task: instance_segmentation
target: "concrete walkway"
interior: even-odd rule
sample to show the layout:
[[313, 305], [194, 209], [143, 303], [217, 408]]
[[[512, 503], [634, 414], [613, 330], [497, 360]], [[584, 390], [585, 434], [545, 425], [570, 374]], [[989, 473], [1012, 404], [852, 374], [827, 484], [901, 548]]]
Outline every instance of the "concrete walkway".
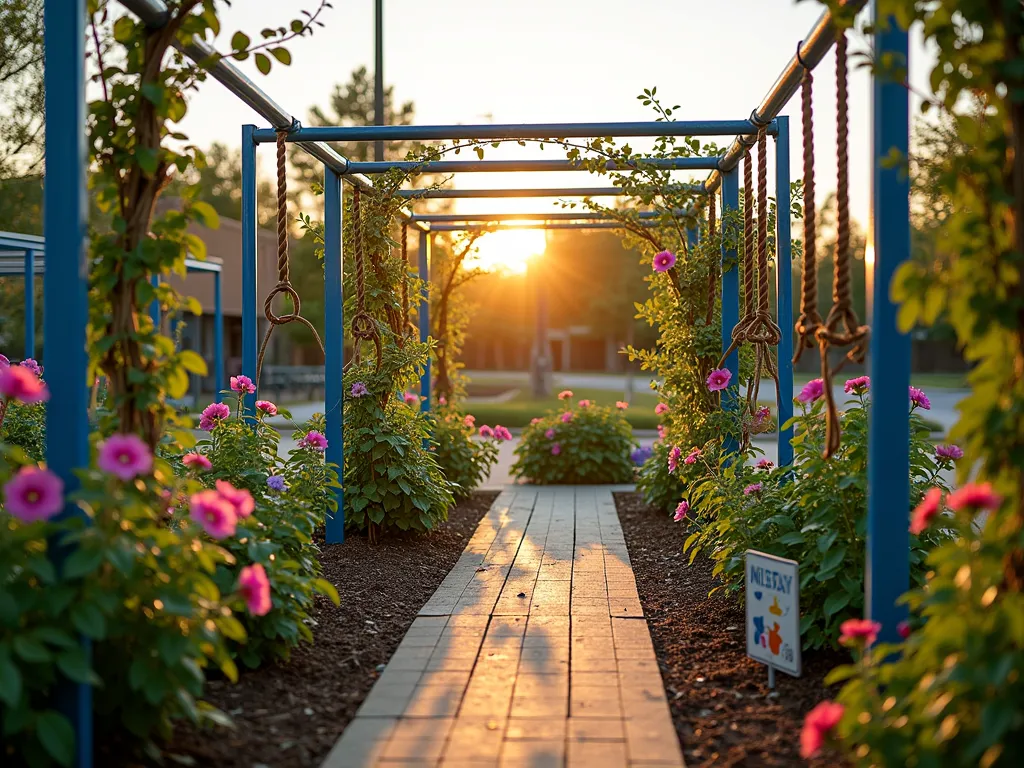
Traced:
[[523, 486], [504, 490], [481, 522], [460, 560], [419, 614], [354, 719], [323, 764], [323, 768], [361, 768], [365, 766], [583, 766], [587, 768], [684, 765], [612, 496], [613, 486], [541, 488]]

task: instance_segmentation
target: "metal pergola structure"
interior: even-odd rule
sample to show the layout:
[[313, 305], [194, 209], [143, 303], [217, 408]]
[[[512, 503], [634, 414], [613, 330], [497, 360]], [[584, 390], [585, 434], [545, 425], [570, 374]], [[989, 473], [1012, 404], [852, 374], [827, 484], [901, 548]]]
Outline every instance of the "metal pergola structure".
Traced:
[[[258, 144], [275, 140], [278, 130], [324, 165], [325, 330], [328, 460], [343, 466], [342, 383], [342, 180], [366, 190], [373, 187], [371, 176], [401, 163], [353, 163], [323, 142], [328, 141], [548, 139], [601, 136], [734, 135], [721, 157], [690, 159], [680, 169], [708, 165], [711, 173], [700, 186], [704, 194], [720, 194], [723, 214], [739, 207], [738, 164], [763, 126], [776, 136], [776, 187], [779, 211], [789, 211], [789, 126], [780, 112], [796, 92], [804, 72], [818, 64], [835, 43], [832, 14], [823, 12], [748, 120], [518, 125], [303, 127], [284, 109], [203, 41], [177, 46], [186, 57], [211, 63], [208, 73], [264, 118], [270, 127], [242, 126], [243, 235], [243, 372], [255, 379], [257, 350], [256, 217], [256, 152]], [[910, 254], [909, 182], [900, 169], [886, 159], [894, 152], [906, 156], [909, 142], [909, 96], [901, 81], [875, 76], [872, 91], [872, 195], [869, 237], [872, 403], [869, 419], [868, 511], [866, 601], [868, 617], [882, 622], [882, 641], [891, 640], [906, 609], [895, 603], [909, 585], [908, 543], [909, 463], [907, 390], [910, 373], [910, 338], [896, 327], [896, 310], [888, 291], [893, 274]], [[88, 317], [87, 286], [85, 95], [85, 0], [45, 0], [45, 33], [47, 181], [45, 188], [45, 232], [54, 268], [47, 273], [44, 310], [48, 379], [52, 395], [47, 411], [48, 432], [64, 437], [47, 443], [47, 461], [71, 491], [78, 487], [74, 471], [89, 464], [86, 329]], [[67, 682], [59, 689], [58, 706], [70, 717], [76, 732], [76, 766], [91, 766], [91, 689]], [[877, 0], [872, 5], [875, 56], [908, 60], [908, 34], [878, 14]], [[440, 161], [423, 172], [574, 170], [524, 161]], [[738, 269], [722, 274], [722, 321], [724, 346], [739, 315]], [[427, 278], [431, 233], [456, 223], [430, 221], [405, 210], [401, 218], [419, 233], [419, 272]], [[152, 28], [165, 26], [169, 14], [163, 0], [121, 0], [122, 4]], [[777, 223], [778, 275], [790, 276], [790, 218], [782, 214]], [[444, 197], [536, 197], [540, 190], [444, 190]], [[788, 278], [779, 283], [777, 311], [788, 327], [792, 309]], [[791, 382], [792, 333], [785, 333], [777, 354]], [[344, 523], [339, 490], [339, 513], [327, 521], [327, 541], [340, 541]], [[583, 217], [558, 223], [600, 225], [609, 223]], [[792, 400], [784, 395], [780, 423], [788, 419]], [[788, 442], [781, 441], [780, 464], [791, 461]], [[429, 330], [427, 311], [419, 312], [421, 336]], [[602, 188], [576, 194], [620, 194], [615, 188]], [[737, 354], [727, 361], [736, 383]], [[848, 0], [846, 7], [859, 10], [866, 0]], [[723, 259], [735, 259], [736, 251], [724, 250]], [[565, 189], [545, 193], [567, 197]], [[429, 394], [429, 373], [422, 388]]]

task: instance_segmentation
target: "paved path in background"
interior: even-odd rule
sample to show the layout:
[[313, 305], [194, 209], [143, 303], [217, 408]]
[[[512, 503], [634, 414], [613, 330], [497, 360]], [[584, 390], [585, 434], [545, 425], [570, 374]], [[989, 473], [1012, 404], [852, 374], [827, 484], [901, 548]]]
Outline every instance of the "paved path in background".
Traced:
[[524, 487], [504, 490], [480, 524], [460, 560], [421, 611], [352, 722], [325, 761], [322, 768], [355, 768], [402, 765], [624, 768], [628, 766], [684, 766], [610, 486], [550, 488]]

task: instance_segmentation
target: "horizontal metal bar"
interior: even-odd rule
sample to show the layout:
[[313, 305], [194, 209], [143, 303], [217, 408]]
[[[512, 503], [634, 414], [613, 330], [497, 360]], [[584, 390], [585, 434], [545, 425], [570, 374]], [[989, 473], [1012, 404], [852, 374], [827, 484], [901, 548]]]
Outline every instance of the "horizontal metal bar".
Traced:
[[[797, 53], [793, 56], [761, 102], [751, 115], [751, 122], [760, 125], [770, 125], [797, 91], [805, 71], [818, 65], [835, 43], [835, 33], [831, 11], [826, 10], [818, 19], [803, 41], [797, 47]], [[717, 191], [721, 184], [721, 174], [733, 170], [756, 140], [755, 136], [740, 131], [721, 159], [717, 170], [712, 171], [704, 185], [709, 193]], [[845, 6], [855, 13], [866, 4], [866, 0], [846, 0]]]
[[[431, 225], [430, 232], [439, 232], [476, 231], [486, 230], [493, 231], [498, 230], [535, 229], [548, 230], [584, 230], [625, 229], [625, 225], [618, 222], [604, 221], [594, 222], [575, 222], [529, 223], [518, 225], [497, 222], [491, 224], [479, 223]], [[656, 222], [645, 223], [645, 226], [654, 226]]]
[[[424, 189], [402, 190], [397, 193], [401, 198], [429, 199], [512, 198], [535, 197], [582, 197], [621, 196], [626, 194], [624, 190], [618, 187], [569, 187], [563, 188], [484, 189]], [[690, 191], [698, 194], [703, 193], [703, 184], [671, 186], [674, 191]]]
[[[300, 128], [290, 134], [289, 141], [372, 141], [380, 140], [399, 141], [453, 140], [548, 139], [610, 137], [717, 136], [737, 134], [756, 135], [760, 127], [749, 120], [708, 120], [704, 121], [670, 121], [515, 124], [454, 125], [329, 126]], [[276, 134], [271, 130], [256, 131], [256, 142], [276, 142]]]
[[[548, 160], [481, 160], [420, 162], [410, 161], [348, 162], [349, 171], [367, 174], [378, 174], [397, 169], [407, 172], [430, 173], [495, 172], [544, 172], [589, 171], [586, 165], [566, 159]], [[640, 158], [635, 162], [626, 163], [610, 160], [604, 165], [607, 170], [628, 170], [639, 165], [660, 170], [702, 170], [718, 168], [719, 157], [661, 158]]]
[[[557, 211], [559, 212], [525, 213], [454, 214], [415, 214], [411, 220], [434, 223], [474, 222], [531, 221], [584, 221], [589, 220], [596, 221], [612, 219], [610, 214], [602, 212], [579, 211], [575, 212]], [[638, 214], [640, 219], [659, 218], [663, 212], [653, 211], [643, 211]], [[684, 216], [689, 215], [690, 211], [683, 209], [678, 209], [672, 213], [677, 216]]]
[[[21, 275], [25, 274], [24, 252], [4, 247], [0, 249], [0, 275]], [[201, 261], [188, 256], [185, 261], [186, 271], [191, 272], [221, 272], [224, 267], [221, 259], [211, 258]], [[45, 245], [37, 245], [25, 250], [33, 250], [36, 254], [33, 264], [35, 274], [45, 274]]]

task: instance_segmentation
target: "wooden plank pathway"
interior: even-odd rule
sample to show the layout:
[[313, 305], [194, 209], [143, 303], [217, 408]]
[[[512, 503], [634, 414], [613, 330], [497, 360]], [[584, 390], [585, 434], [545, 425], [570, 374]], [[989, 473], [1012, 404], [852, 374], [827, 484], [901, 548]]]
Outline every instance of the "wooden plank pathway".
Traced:
[[504, 490], [483, 519], [459, 561], [421, 611], [352, 722], [325, 761], [322, 768], [362, 768], [372, 766], [585, 766], [592, 768], [684, 765], [612, 496], [610, 485], [552, 488], [520, 487]]

